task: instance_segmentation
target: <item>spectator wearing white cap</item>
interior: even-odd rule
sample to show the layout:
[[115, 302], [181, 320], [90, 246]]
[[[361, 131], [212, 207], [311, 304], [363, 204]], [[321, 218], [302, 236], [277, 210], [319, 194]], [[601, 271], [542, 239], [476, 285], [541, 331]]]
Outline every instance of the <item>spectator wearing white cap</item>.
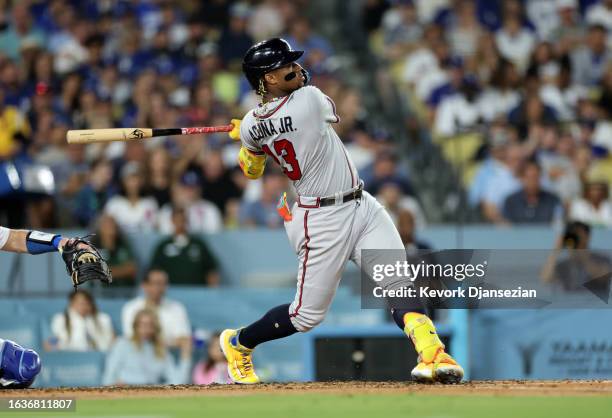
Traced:
[[612, 37], [612, 0], [602, 0], [601, 2], [593, 4], [588, 8], [586, 12], [585, 17], [586, 22], [590, 25], [598, 24], [602, 25], [607, 28], [608, 34], [608, 45], [611, 45], [610, 40]]

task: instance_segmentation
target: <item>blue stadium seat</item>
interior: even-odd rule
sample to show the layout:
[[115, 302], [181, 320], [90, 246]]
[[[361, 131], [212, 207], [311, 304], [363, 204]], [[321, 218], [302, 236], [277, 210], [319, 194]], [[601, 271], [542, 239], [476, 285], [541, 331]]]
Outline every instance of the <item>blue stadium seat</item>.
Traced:
[[100, 352], [41, 352], [42, 366], [42, 370], [33, 387], [49, 387], [64, 386], [68, 387], [87, 386], [98, 386], [101, 384], [104, 365], [105, 354]]
[[25, 347], [30, 348], [37, 348], [41, 346], [41, 335], [39, 323], [39, 317], [35, 315], [5, 315], [0, 318], [0, 338], [12, 340]]

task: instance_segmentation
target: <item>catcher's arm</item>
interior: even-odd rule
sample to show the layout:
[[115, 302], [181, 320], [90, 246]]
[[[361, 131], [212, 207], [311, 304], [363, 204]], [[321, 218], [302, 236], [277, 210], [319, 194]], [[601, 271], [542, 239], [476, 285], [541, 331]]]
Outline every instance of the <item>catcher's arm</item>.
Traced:
[[75, 287], [89, 280], [100, 280], [107, 283], [112, 283], [111, 271], [95, 246], [82, 238], [65, 238], [58, 234], [51, 234], [38, 231], [16, 230], [0, 227], [0, 250], [19, 253], [40, 254], [59, 251], [62, 256]]
[[[245, 176], [250, 179], [256, 179], [262, 176], [265, 169], [266, 159], [266, 155], [262, 152], [256, 152], [249, 149], [242, 145], [238, 157], [239, 165]], [[241, 120], [237, 119], [232, 119], [231, 122], [235, 127], [229, 133], [230, 138], [237, 141], [241, 140], [240, 134]]]
[[37, 231], [18, 230], [0, 227], [0, 250], [10, 252], [23, 253], [38, 254], [57, 251], [67, 243], [68, 239], [64, 238], [60, 235], [49, 234]]

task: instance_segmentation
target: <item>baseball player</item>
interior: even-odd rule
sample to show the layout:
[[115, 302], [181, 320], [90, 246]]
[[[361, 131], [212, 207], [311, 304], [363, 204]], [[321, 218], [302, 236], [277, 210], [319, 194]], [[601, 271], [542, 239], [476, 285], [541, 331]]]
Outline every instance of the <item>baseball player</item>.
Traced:
[[[59, 251], [66, 265], [75, 287], [89, 280], [97, 279], [110, 284], [112, 278], [106, 264], [95, 247], [85, 240], [77, 238], [66, 238], [56, 234], [52, 234], [36, 231], [14, 230], [0, 226], [0, 251], [35, 254], [39, 254]], [[33, 383], [41, 368], [41, 362], [38, 353], [31, 349], [26, 349], [11, 340], [0, 339], [0, 388], [27, 388]]]
[[[263, 175], [267, 155], [280, 166], [287, 177], [292, 180], [297, 193], [297, 200], [291, 212], [282, 198], [286, 232], [299, 260], [296, 295], [292, 303], [275, 307], [258, 320], [245, 328], [224, 330], [219, 338], [227, 363], [230, 376], [235, 383], [252, 384], [260, 382], [252, 362], [253, 349], [259, 344], [309, 330], [322, 322], [331, 304], [347, 260], [351, 260], [361, 267], [363, 249], [398, 250], [405, 250], [399, 235], [386, 210], [364, 189], [356, 169], [331, 124], [339, 122], [334, 102], [314, 86], [308, 86], [308, 73], [296, 62], [304, 51], [294, 51], [284, 39], [275, 38], [253, 45], [244, 56], [243, 71], [251, 86], [262, 98], [262, 103], [247, 113], [242, 120], [233, 120], [235, 128], [230, 134], [232, 138], [241, 140], [239, 163], [244, 174], [252, 180]], [[412, 372], [413, 378], [418, 381], [450, 383], [460, 382], [464, 370], [445, 352], [432, 321], [420, 311], [395, 308], [392, 312], [395, 322], [412, 339], [420, 360]]]

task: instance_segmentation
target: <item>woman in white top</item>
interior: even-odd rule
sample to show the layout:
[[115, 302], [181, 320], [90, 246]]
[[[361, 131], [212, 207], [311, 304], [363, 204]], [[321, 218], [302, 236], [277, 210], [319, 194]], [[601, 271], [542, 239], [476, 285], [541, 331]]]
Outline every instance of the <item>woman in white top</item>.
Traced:
[[156, 200], [154, 198], [144, 195], [143, 173], [139, 163], [133, 161], [125, 164], [121, 170], [121, 193], [112, 197], [107, 203], [105, 207], [104, 212], [112, 217], [118, 224], [123, 232], [148, 232], [154, 230], [156, 226], [158, 207]]
[[592, 226], [612, 227], [612, 204], [608, 198], [609, 192], [607, 182], [601, 182], [593, 181], [585, 184], [584, 197], [572, 201], [570, 205], [569, 216], [570, 220], [580, 221]]
[[55, 314], [52, 319], [51, 326], [52, 336], [47, 345], [47, 349], [78, 351], [108, 351], [114, 339], [114, 334], [111, 319], [107, 314], [99, 312], [91, 294], [85, 290], [78, 290], [69, 294], [69, 303], [67, 309], [62, 313]]

